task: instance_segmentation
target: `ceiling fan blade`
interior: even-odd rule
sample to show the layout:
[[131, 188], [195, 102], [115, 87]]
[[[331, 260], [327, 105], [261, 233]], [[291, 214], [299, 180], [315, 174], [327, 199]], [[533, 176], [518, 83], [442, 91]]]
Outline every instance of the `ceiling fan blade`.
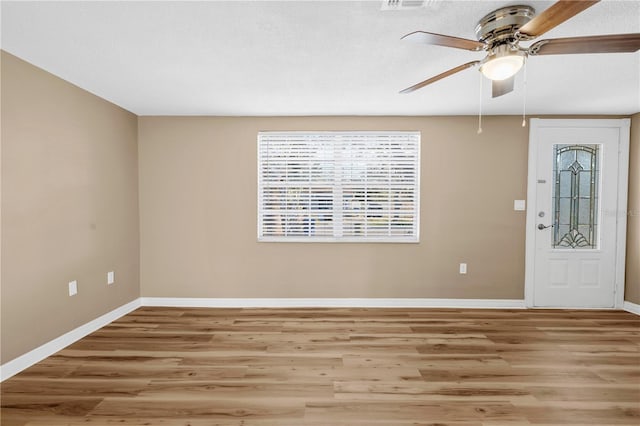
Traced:
[[425, 86], [444, 78], [466, 69], [474, 66], [480, 63], [480, 61], [473, 61], [467, 63], [451, 69], [440, 74], [416, 84], [399, 92], [402, 93], [407, 93], [412, 92]]
[[633, 34], [623, 34], [592, 36], [562, 38], [538, 41], [529, 47], [529, 55], [577, 54], [600, 53], [634, 52], [640, 49], [640, 32]]
[[415, 31], [404, 36], [400, 39], [410, 41], [416, 43], [436, 45], [456, 48], [474, 51], [484, 50], [485, 44], [474, 40], [467, 39], [421, 31]]
[[569, 19], [597, 3], [600, 0], [560, 0], [545, 10], [540, 14], [536, 16], [518, 30], [519, 35], [526, 40], [530, 40], [536, 38]]
[[492, 98], [495, 98], [504, 95], [513, 91], [514, 89], [515, 76], [502, 80], [492, 80]]

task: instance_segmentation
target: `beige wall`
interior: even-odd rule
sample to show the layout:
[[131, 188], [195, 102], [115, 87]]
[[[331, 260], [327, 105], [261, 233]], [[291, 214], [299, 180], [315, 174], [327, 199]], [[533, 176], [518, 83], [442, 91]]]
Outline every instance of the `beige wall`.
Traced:
[[628, 219], [627, 228], [626, 278], [625, 299], [636, 304], [640, 304], [640, 113], [636, 113], [631, 119], [630, 152], [629, 177]]
[[[526, 198], [527, 153], [528, 128], [521, 128], [519, 117], [486, 117], [483, 135], [476, 135], [477, 117], [294, 117], [286, 118], [140, 117], [139, 122], [139, 153], [141, 248], [141, 294], [150, 297], [264, 297], [506, 298], [522, 299], [524, 290], [525, 212], [513, 211], [513, 200]], [[421, 242], [417, 244], [331, 244], [257, 243], [256, 135], [261, 130], [377, 130], [420, 130], [422, 135], [421, 218]], [[458, 262], [468, 262], [468, 275], [458, 274]]]
[[[139, 296], [137, 154], [137, 118], [138, 117], [2, 51], [1, 92], [2, 184], [1, 359], [4, 363], [89, 321]], [[76, 279], [80, 290], [75, 297], [68, 297], [67, 282]], [[115, 270], [116, 285], [106, 287], [106, 272]]]
[[[476, 135], [476, 117], [181, 117], [144, 117], [140, 118], [3, 52], [1, 72], [2, 203], [1, 286], [2, 364], [139, 296], [192, 297], [376, 297], [523, 298], [525, 213], [513, 211], [513, 200], [526, 198], [528, 128], [523, 130], [517, 117], [485, 117], [484, 134]], [[421, 244], [298, 244], [256, 243], [256, 133], [262, 130], [418, 130], [422, 132]], [[640, 304], [640, 174], [640, 113], [632, 117], [627, 278], [627, 300]], [[79, 295], [67, 297], [67, 281], [78, 279]], [[116, 284], [107, 288], [104, 278], [108, 270], [116, 271]], [[458, 275], [458, 262], [468, 262], [469, 274]]]

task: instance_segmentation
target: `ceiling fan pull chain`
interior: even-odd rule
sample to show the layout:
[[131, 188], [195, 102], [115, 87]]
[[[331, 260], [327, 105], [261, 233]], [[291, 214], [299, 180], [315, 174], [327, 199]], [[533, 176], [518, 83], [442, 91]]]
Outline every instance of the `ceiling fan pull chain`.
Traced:
[[482, 132], [482, 98], [483, 78], [483, 74], [479, 72], [480, 80], [479, 101], [479, 110], [478, 123], [478, 127], [477, 134], [481, 134]]
[[524, 66], [523, 79], [523, 97], [522, 118], [522, 127], [526, 127], [526, 109], [527, 87], [527, 59], [525, 55], [524, 61], [523, 68]]

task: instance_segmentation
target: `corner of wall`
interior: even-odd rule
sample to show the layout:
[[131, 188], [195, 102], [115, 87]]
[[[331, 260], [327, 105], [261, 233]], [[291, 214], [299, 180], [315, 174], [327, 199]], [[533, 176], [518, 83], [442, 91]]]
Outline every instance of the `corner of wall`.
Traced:
[[[1, 174], [1, 236], [0, 269], [2, 362], [6, 363], [58, 337], [140, 297], [137, 125], [137, 116], [2, 50], [1, 55]], [[74, 280], [78, 282], [78, 295], [68, 296], [68, 283]], [[115, 271], [115, 285], [107, 285], [107, 274]]]
[[636, 261], [640, 258], [640, 111], [631, 116], [629, 164], [629, 178], [627, 220], [627, 237], [625, 285], [625, 300], [636, 305], [640, 305], [640, 262]]

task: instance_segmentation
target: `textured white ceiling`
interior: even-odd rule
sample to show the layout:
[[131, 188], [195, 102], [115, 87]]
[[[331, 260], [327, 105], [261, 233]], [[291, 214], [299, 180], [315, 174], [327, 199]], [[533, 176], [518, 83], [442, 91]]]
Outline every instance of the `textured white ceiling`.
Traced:
[[[398, 94], [399, 90], [465, 62], [484, 57], [482, 53], [402, 42], [399, 37], [416, 29], [474, 39], [475, 23], [491, 10], [510, 4], [527, 3], [540, 12], [554, 3], [549, 1], [430, 1], [425, 9], [381, 12], [381, 1], [328, 1], [100, 2], [2, 2], [2, 49], [137, 114], [144, 115], [453, 115], [477, 114], [481, 75], [474, 67], [411, 94]], [[628, 114], [640, 111], [640, 52], [621, 54], [572, 55], [531, 57], [527, 69], [527, 111], [532, 114]], [[603, 1], [541, 37], [548, 38], [587, 35], [640, 32], [640, 0], [623, 1]], [[516, 81], [516, 91], [499, 98], [490, 99], [490, 82], [486, 79], [483, 86], [483, 109], [486, 114], [521, 114], [523, 102], [522, 71]]]

